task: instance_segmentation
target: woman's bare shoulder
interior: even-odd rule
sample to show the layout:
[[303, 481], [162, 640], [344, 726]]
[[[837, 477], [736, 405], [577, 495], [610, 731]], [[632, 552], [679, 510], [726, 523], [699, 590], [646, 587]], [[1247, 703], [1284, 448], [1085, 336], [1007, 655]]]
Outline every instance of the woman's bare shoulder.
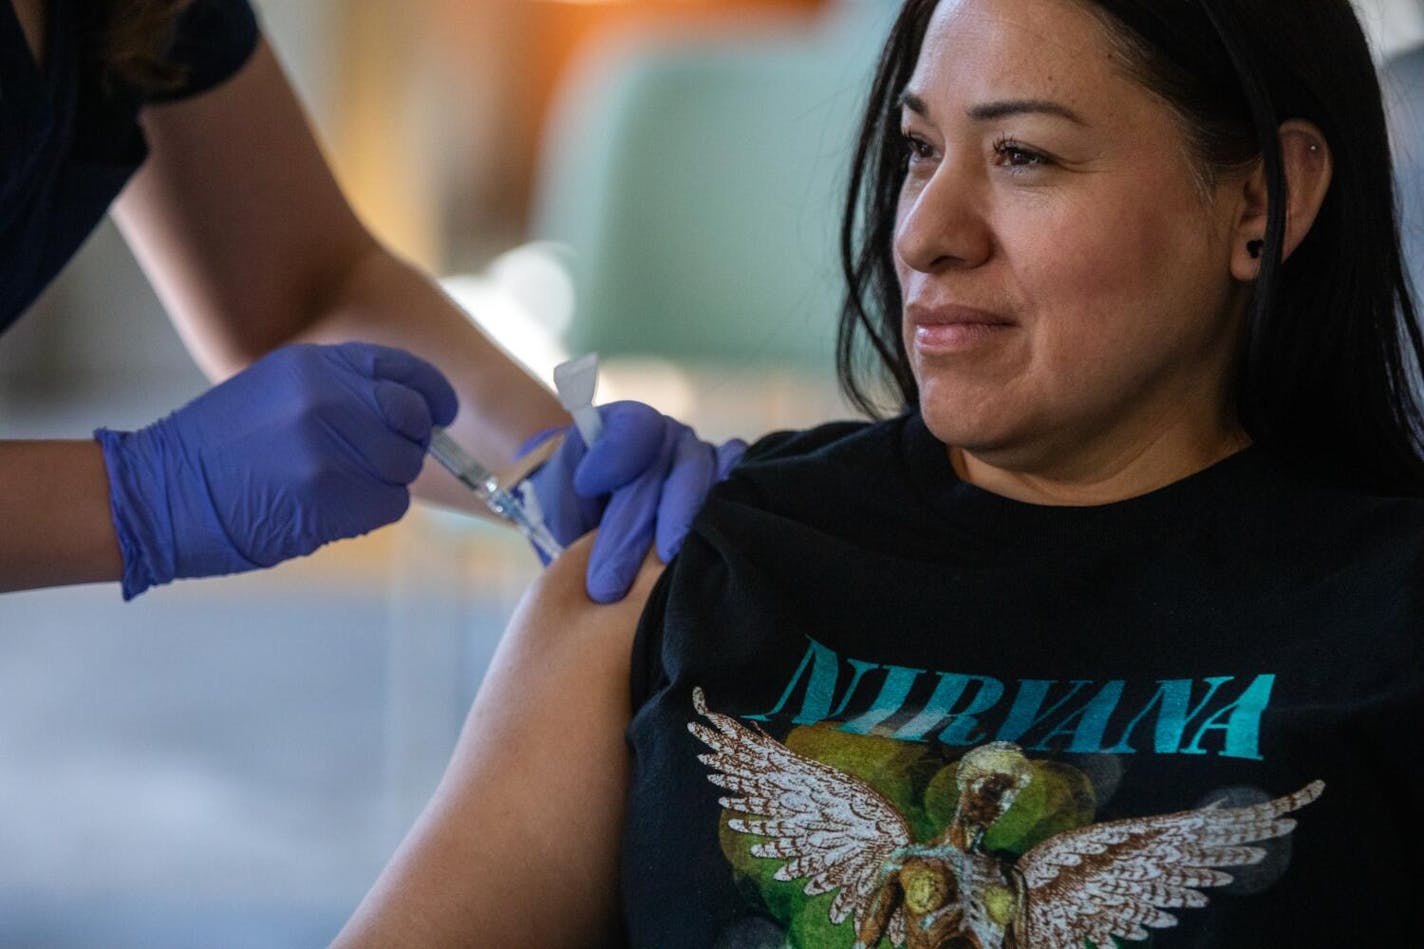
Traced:
[[[630, 651], [638, 619], [663, 566], [650, 554], [625, 600], [603, 606], [588, 599], [583, 582], [593, 542], [591, 536], [576, 543], [537, 578], [518, 607], [481, 686], [447, 772], [426, 811], [339, 938], [338, 947], [523, 944], [529, 940], [529, 920], [542, 919], [539, 943], [550, 946], [597, 946], [616, 931], [617, 860], [628, 765], [623, 733], [628, 720]], [[549, 892], [561, 893], [560, 912], [549, 918], [546, 899]]]
[[579, 629], [589, 632], [605, 631], [611, 636], [625, 631], [630, 637], [654, 587], [665, 566], [651, 549], [645, 558], [627, 596], [622, 600], [608, 604], [595, 603], [586, 593], [585, 578], [596, 535], [589, 534], [574, 543], [539, 575], [526, 593], [511, 623], [509, 632], [541, 643], [562, 638], [564, 631]]

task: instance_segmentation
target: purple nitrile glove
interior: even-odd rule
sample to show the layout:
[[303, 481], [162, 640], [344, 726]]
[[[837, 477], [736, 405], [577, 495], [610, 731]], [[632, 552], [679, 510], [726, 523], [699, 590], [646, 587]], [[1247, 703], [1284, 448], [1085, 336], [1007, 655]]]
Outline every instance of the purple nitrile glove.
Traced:
[[724, 478], [746, 450], [745, 442], [735, 438], [717, 447], [701, 441], [691, 428], [641, 403], [626, 401], [598, 406], [604, 431], [590, 450], [573, 427], [546, 432], [526, 445], [526, 453], [551, 434], [565, 432], [564, 444], [525, 483], [525, 491], [532, 487], [549, 530], [565, 546], [597, 526], [598, 530], [585, 582], [589, 597], [598, 602], [614, 602], [626, 595], [649, 547], [655, 542], [659, 557], [666, 562], [676, 554], [710, 487]]
[[434, 366], [399, 349], [354, 342], [337, 345], [298, 344], [280, 348], [161, 420], [137, 432], [96, 431], [109, 475], [111, 508], [124, 560], [123, 595], [127, 601], [151, 586], [179, 578], [225, 574], [265, 567], [312, 551], [332, 540], [359, 535], [400, 518], [411, 503], [407, 486], [420, 473], [433, 424], [448, 425], [458, 411], [454, 389]]

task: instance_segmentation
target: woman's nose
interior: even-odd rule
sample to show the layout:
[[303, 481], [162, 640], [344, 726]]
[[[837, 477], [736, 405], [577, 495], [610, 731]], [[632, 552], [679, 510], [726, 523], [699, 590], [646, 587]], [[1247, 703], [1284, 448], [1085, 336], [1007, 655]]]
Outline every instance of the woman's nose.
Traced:
[[916, 193], [908, 182], [902, 193], [900, 217], [897, 223], [894, 244], [896, 253], [906, 265], [917, 271], [928, 273], [951, 267], [971, 267], [979, 265], [990, 255], [993, 244], [991, 230], [982, 211], [979, 190], [972, 179], [973, 171], [943, 161]]

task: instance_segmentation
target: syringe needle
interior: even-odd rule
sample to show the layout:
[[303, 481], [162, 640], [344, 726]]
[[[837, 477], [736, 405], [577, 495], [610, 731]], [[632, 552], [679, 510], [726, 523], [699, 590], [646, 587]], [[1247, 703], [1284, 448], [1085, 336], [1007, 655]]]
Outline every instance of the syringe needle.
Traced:
[[493, 473], [475, 460], [442, 428], [437, 426], [432, 429], [429, 452], [447, 470], [475, 493], [492, 512], [516, 526], [527, 539], [549, 559], [557, 557], [563, 550], [544, 524], [534, 520], [514, 495], [499, 486]]

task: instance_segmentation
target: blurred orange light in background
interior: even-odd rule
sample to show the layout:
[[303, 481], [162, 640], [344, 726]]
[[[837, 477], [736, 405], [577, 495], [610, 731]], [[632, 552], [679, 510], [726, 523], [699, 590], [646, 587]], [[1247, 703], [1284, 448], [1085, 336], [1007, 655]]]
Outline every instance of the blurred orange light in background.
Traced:
[[580, 54], [625, 32], [650, 30], [669, 37], [747, 36], [807, 28], [827, 4], [852, 0], [341, 0], [334, 18], [338, 98], [326, 130], [329, 155], [347, 194], [373, 231], [398, 252], [437, 272], [469, 269], [524, 241], [541, 135], [560, 82]]

